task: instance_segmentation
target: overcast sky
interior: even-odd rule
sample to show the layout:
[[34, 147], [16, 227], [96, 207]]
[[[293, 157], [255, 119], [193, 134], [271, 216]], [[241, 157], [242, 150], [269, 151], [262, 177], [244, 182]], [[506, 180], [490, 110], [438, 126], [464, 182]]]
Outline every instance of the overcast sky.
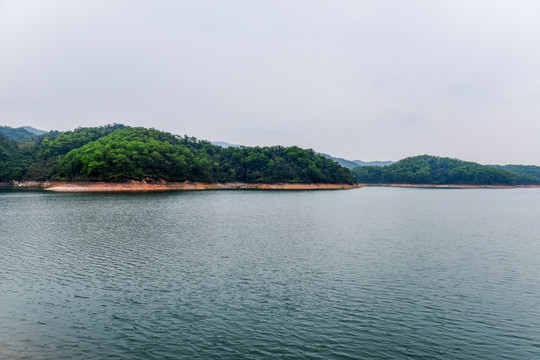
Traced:
[[112, 123], [151, 127], [178, 134], [245, 145], [295, 145], [349, 159], [374, 160], [398, 160], [409, 155], [428, 154], [453, 157], [484, 163], [523, 163], [540, 165], [540, 1], [536, 0], [349, 0], [193, 1], [51, 0], [0, 0], [0, 125], [18, 126], [27, 125], [46, 130], [69, 130], [79, 126], [94, 126]]

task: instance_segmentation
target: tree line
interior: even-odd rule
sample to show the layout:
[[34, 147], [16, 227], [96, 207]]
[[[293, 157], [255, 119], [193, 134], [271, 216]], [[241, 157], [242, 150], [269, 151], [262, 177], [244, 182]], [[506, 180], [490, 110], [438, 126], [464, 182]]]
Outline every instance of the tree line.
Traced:
[[193, 137], [176, 135], [152, 129], [113, 124], [99, 127], [80, 128], [65, 132], [54, 131], [41, 135], [29, 134], [23, 129], [0, 127], [0, 181], [23, 180], [119, 181], [134, 180], [150, 180], [220, 182], [235, 181], [253, 183], [337, 183], [352, 184], [356, 182], [375, 184], [396, 183], [450, 185], [540, 185], [540, 167], [528, 165], [485, 165], [448, 158], [425, 155], [406, 158], [387, 166], [358, 166], [351, 171], [326, 156], [319, 155], [310, 149], [277, 146], [265, 147], [221, 147]]

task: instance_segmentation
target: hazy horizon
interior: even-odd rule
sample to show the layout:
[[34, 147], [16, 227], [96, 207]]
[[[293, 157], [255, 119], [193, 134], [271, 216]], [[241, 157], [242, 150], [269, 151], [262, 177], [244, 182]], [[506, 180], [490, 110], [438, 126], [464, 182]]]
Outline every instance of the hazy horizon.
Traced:
[[532, 0], [504, 1], [425, 0], [399, 1], [231, 1], [163, 2], [125, 1], [0, 1], [0, 124], [14, 127], [29, 126], [44, 130], [63, 130], [114, 123], [148, 127], [207, 140], [252, 146], [295, 145], [351, 160], [373, 161], [396, 160], [415, 155], [430, 154], [489, 164], [540, 164], [540, 66], [540, 3]]

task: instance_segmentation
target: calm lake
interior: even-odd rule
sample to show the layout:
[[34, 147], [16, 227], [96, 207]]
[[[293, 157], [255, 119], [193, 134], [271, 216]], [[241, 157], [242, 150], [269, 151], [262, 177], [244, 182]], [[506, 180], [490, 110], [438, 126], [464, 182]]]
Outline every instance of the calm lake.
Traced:
[[77, 194], [0, 190], [0, 359], [61, 359], [76, 358], [113, 359], [406, 359], [540, 359], [540, 190], [362, 188], [338, 191], [218, 191], [118, 194]]

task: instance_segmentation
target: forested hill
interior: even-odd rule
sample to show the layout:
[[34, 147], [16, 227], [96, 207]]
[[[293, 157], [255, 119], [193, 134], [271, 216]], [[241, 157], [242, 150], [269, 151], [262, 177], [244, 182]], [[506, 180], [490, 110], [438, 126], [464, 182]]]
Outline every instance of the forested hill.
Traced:
[[127, 127], [123, 125], [114, 124], [101, 127], [81, 128], [67, 132], [50, 132], [34, 141], [15, 141], [0, 135], [0, 181], [23, 180], [115, 181], [138, 180], [150, 180], [220, 182], [236, 181], [254, 183], [318, 183], [355, 184], [355, 179], [351, 172], [333, 161], [317, 154], [312, 150], [307, 150], [296, 147], [220, 147], [205, 141], [186, 136], [182, 137], [153, 129]]
[[454, 159], [425, 155], [403, 159], [391, 165], [382, 167], [369, 166], [357, 167], [352, 170], [359, 183], [382, 184], [422, 184], [445, 185], [534, 185], [540, 184], [540, 178], [530, 174], [511, 172], [502, 167], [502, 168]]
[[46, 133], [45, 131], [39, 130], [28, 126], [24, 127], [14, 128], [7, 126], [0, 126], [0, 134], [10, 139], [15, 140], [28, 140], [35, 137]]

